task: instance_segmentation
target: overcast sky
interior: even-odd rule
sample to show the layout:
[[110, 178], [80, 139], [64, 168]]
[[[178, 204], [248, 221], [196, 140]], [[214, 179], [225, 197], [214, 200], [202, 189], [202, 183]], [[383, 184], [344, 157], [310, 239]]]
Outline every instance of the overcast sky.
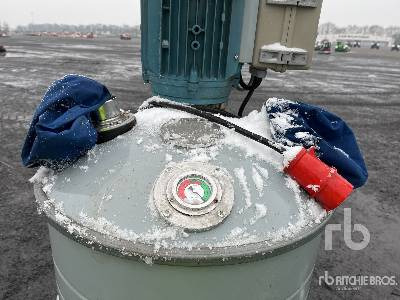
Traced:
[[[0, 0], [0, 21], [7, 22], [13, 27], [22, 24], [27, 24], [31, 22], [38, 23], [88, 24], [93, 23], [138, 25], [140, 22], [140, 11], [139, 0]], [[324, 0], [321, 22], [327, 22], [329, 21], [341, 26], [352, 24], [359, 25], [368, 25], [375, 24], [385, 26], [395, 25], [400, 26], [400, 0]]]

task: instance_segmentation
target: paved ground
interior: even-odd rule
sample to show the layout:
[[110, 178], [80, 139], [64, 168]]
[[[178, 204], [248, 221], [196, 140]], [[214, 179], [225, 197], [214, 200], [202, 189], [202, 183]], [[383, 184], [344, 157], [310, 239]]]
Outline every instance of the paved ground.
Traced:
[[[369, 183], [357, 191], [335, 215], [332, 222], [343, 224], [343, 208], [352, 208], [352, 222], [363, 224], [371, 234], [370, 243], [364, 250], [352, 251], [345, 245], [342, 232], [334, 233], [333, 251], [325, 251], [322, 245], [313, 279], [310, 299], [400, 299], [400, 286], [364, 286], [355, 291], [339, 291], [337, 286], [319, 285], [318, 279], [326, 270], [330, 276], [343, 275], [396, 276], [400, 285], [400, 212], [399, 185], [400, 101], [400, 54], [382, 50], [378, 51], [360, 49], [348, 54], [336, 54], [329, 56], [315, 56], [313, 71], [290, 72], [283, 74], [272, 73], [255, 94], [247, 110], [260, 108], [264, 100], [273, 96], [297, 99], [322, 106], [340, 115], [353, 127], [365, 156], [370, 175]], [[0, 57], [0, 268], [0, 299], [55, 299], [55, 286], [49, 241], [45, 220], [36, 213], [32, 188], [26, 181], [34, 174], [34, 170], [23, 168], [20, 162], [20, 150], [32, 112], [51, 82], [67, 73], [78, 73], [90, 76], [106, 84], [119, 99], [124, 108], [135, 108], [150, 95], [148, 86], [143, 85], [140, 75], [140, 46], [137, 40], [123, 41], [112, 39], [81, 40], [29, 38], [0, 39], [9, 50], [7, 57]], [[243, 94], [235, 90], [229, 104], [229, 110], [236, 111]], [[356, 232], [352, 235], [355, 241], [360, 240], [361, 235]]]

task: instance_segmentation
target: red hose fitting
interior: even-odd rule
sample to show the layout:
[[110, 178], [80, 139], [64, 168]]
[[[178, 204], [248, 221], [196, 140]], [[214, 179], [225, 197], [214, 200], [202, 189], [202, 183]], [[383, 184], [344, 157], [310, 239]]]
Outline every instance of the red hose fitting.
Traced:
[[353, 189], [353, 185], [340, 175], [335, 168], [330, 167], [320, 160], [315, 154], [315, 148], [313, 147], [307, 150], [303, 148], [298, 153], [295, 158], [290, 161], [287, 167], [284, 168], [285, 173], [291, 176], [309, 195], [314, 198], [327, 210], [332, 210], [339, 206], [351, 193]]

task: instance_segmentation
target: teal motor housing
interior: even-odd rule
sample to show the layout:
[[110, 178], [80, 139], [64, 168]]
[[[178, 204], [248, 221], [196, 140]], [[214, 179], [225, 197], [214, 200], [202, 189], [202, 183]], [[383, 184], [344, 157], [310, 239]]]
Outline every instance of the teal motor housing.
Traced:
[[244, 0], [141, 0], [141, 39], [142, 73], [144, 81], [151, 84], [152, 94], [175, 101], [197, 105], [221, 104], [227, 101], [232, 87], [238, 84], [241, 66], [239, 57]]

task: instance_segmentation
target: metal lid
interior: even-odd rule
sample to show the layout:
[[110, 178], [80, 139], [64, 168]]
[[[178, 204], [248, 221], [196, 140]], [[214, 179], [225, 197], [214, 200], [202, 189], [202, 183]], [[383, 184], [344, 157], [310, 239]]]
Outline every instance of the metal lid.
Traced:
[[[323, 209], [299, 189], [297, 185], [276, 167], [276, 161], [280, 159], [267, 149], [229, 130], [222, 130], [221, 139], [215, 141], [215, 145], [205, 148], [185, 149], [164, 141], [160, 134], [162, 126], [174, 118], [187, 118], [191, 115], [159, 108], [153, 108], [136, 113], [137, 127], [107, 143], [98, 145], [71, 167], [53, 176], [48, 176], [44, 182], [45, 193], [37, 185], [36, 194], [39, 205], [49, 217], [51, 222], [67, 235], [86, 245], [119, 255], [137, 257], [151, 257], [154, 262], [175, 264], [180, 263], [189, 264], [230, 263], [234, 260], [250, 260], [269, 255], [280, 249], [294, 247], [319, 232], [327, 218]], [[252, 116], [254, 120], [244, 119], [240, 122], [263, 128], [257, 122], [264, 117]], [[193, 199], [184, 191], [194, 180], [198, 186], [192, 185]], [[163, 210], [165, 206], [172, 212], [171, 217]]]

